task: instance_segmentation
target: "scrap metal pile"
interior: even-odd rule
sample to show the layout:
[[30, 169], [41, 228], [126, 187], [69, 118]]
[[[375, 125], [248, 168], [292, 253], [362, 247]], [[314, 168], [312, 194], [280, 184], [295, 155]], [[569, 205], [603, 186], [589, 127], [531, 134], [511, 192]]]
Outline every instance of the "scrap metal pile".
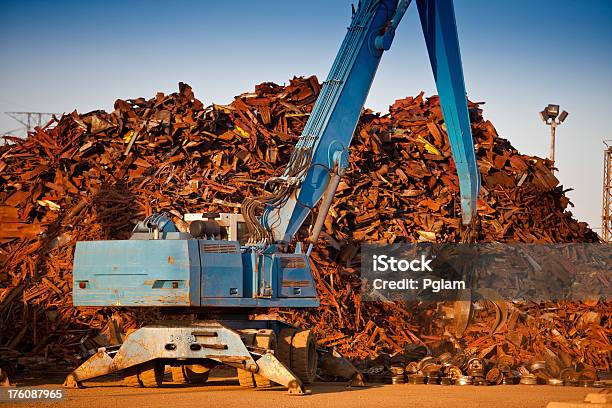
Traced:
[[[78, 352], [119, 340], [120, 332], [159, 317], [157, 310], [74, 309], [71, 304], [71, 267], [76, 240], [126, 239], [137, 221], [155, 212], [168, 211], [182, 229], [182, 213], [212, 211], [236, 212], [244, 198], [261, 192], [266, 179], [280, 174], [309, 115], [321, 86], [315, 77], [293, 79], [287, 87], [263, 82], [253, 92], [240, 95], [229, 105], [203, 106], [188, 85], [181, 83], [177, 94], [116, 101], [113, 112], [69, 113], [30, 134], [25, 140], [11, 138], [0, 149], [0, 351], [3, 356], [76, 363]], [[470, 323], [458, 331], [452, 305], [440, 303], [420, 304], [362, 302], [359, 290], [359, 242], [461, 242], [457, 178], [437, 97], [426, 98], [422, 95], [397, 101], [385, 116], [364, 110], [351, 147], [351, 167], [340, 185], [312, 264], [322, 302], [317, 311], [276, 311], [278, 315], [314, 329], [322, 346], [335, 346], [346, 355], [374, 366], [376, 360], [408, 355], [414, 346], [426, 346], [435, 354], [452, 351], [440, 349], [442, 343], [487, 361], [511, 358], [510, 369], [540, 361], [562, 362], [559, 369], [585, 367], [609, 371], [611, 362], [612, 307], [607, 301], [479, 304]], [[470, 103], [470, 113], [483, 184], [478, 210], [482, 227], [472, 241], [526, 242], [531, 243], [598, 242], [597, 236], [585, 223], [576, 221], [567, 209], [570, 203], [545, 159], [520, 154], [483, 118], [479, 103]]]

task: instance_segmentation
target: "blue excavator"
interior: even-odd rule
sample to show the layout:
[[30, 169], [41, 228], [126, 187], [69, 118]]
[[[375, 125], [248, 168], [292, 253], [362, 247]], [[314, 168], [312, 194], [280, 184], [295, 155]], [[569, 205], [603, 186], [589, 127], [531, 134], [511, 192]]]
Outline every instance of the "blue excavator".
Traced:
[[[139, 222], [129, 240], [94, 241], [78, 242], [74, 254], [73, 302], [75, 306], [99, 306], [153, 307], [198, 315], [198, 321], [164, 321], [142, 327], [128, 334], [119, 345], [101, 348], [67, 377], [65, 385], [77, 387], [87, 380], [112, 373], [122, 372], [126, 385], [149, 387], [159, 386], [163, 382], [165, 367], [171, 367], [173, 380], [194, 384], [206, 381], [210, 370], [218, 364], [237, 368], [240, 385], [247, 387], [267, 387], [275, 383], [286, 386], [291, 394], [305, 393], [304, 385], [315, 379], [319, 368], [360, 385], [364, 377], [334, 350], [318, 350], [313, 333], [277, 320], [261, 320], [248, 317], [271, 308], [316, 308], [319, 302], [309, 263], [309, 256], [322, 228], [340, 180], [349, 165], [349, 146], [381, 57], [391, 46], [398, 26], [412, 0], [362, 0], [353, 11], [352, 19], [338, 53], [283, 174], [268, 181], [265, 194], [244, 200], [241, 214], [202, 213], [185, 215], [190, 232], [181, 232], [167, 215], [157, 214]], [[471, 132], [454, 11], [452, 0], [416, 0], [417, 6], [459, 180], [463, 224], [471, 224], [475, 216], [480, 180]], [[291, 242], [307, 217], [317, 210], [317, 215], [307, 242]]]

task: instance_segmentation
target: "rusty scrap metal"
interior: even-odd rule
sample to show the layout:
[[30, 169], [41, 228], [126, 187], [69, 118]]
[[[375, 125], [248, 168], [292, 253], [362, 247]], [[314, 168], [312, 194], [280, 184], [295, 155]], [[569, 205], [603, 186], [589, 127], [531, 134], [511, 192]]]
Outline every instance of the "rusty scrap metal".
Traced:
[[[68, 113], [47, 126], [37, 128], [24, 139], [11, 138], [0, 149], [0, 346], [6, 346], [14, 358], [48, 364], [75, 366], [82, 355], [114, 343], [118, 327], [125, 332], [162, 317], [157, 310], [73, 308], [71, 303], [73, 250], [76, 241], [126, 238], [137, 220], [165, 210], [182, 226], [181, 215], [190, 212], [235, 212], [245, 197], [259, 194], [267, 178], [280, 175], [305, 124], [321, 86], [316, 77], [294, 78], [286, 87], [267, 82], [256, 86], [254, 92], [239, 95], [228, 105], [203, 106], [189, 86], [180, 82], [177, 94], [115, 101], [113, 112]], [[599, 370], [609, 370], [612, 359], [610, 302], [595, 299], [576, 302], [484, 304], [474, 310], [472, 318], [453, 321], [454, 305], [361, 302], [358, 249], [361, 242], [393, 243], [426, 241], [461, 242], [459, 191], [438, 98], [420, 95], [395, 101], [386, 115], [364, 110], [351, 147], [351, 165], [340, 185], [311, 260], [322, 305], [315, 311], [277, 311], [270, 314], [315, 331], [320, 346], [334, 347], [365, 370], [383, 361], [381, 356], [401, 355], [405, 362], [418, 361], [446, 339], [477, 358], [496, 362], [505, 377], [519, 365], [543, 359], [552, 368], [548, 350], [560, 359], [560, 370], [582, 363]], [[577, 221], [567, 209], [570, 203], [546, 159], [520, 154], [509, 142], [498, 135], [492, 123], [482, 117], [481, 103], [468, 104], [483, 184], [478, 210], [482, 229], [472, 232], [477, 242], [598, 242], [598, 237], [585, 223]], [[468, 355], [456, 353], [451, 364], [464, 372]], [[425, 382], [425, 375], [414, 373], [414, 366], [405, 366], [411, 382]], [[307, 238], [309, 225], [304, 226], [300, 239]], [[454, 339], [455, 327], [460, 327], [461, 337]], [[445, 356], [436, 368], [450, 363]]]

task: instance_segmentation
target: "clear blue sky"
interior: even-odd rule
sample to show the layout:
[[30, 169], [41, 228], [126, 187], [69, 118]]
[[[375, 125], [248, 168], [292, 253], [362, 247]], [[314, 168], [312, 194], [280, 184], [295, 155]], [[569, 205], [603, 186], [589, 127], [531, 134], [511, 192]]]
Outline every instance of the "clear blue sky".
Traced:
[[[100, 108], [111, 110], [115, 98], [152, 97], [157, 91], [174, 92], [179, 81], [189, 82], [202, 102], [228, 103], [232, 97], [263, 81], [285, 82], [294, 75], [316, 74], [324, 80], [350, 20], [350, 0], [273, 1], [56, 1], [0, 1], [0, 8], [0, 112], [21, 110], [67, 112], [75, 108], [82, 112]], [[603, 138], [612, 140], [612, 0], [511, 0], [454, 0], [468, 94], [472, 100], [486, 101], [485, 116], [495, 124], [500, 135], [510, 140], [523, 154], [548, 155], [548, 128], [541, 123], [537, 113], [548, 103], [558, 103], [571, 114], [557, 132], [557, 164], [562, 185], [576, 189], [569, 194], [576, 207], [572, 212], [595, 228], [600, 226]], [[396, 99], [425, 90], [427, 94], [436, 93], [414, 3], [405, 15], [391, 50], [384, 57], [366, 105], [382, 112]], [[20, 125], [0, 114], [0, 133]]]

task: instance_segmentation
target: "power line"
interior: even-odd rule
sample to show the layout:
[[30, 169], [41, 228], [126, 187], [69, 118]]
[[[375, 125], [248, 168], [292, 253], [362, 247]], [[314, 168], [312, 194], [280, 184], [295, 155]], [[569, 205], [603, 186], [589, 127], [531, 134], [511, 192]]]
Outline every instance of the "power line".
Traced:
[[26, 134], [31, 131], [36, 127], [41, 127], [45, 125], [56, 113], [43, 112], [6, 112], [4, 113], [18, 122], [23, 125], [23, 127], [11, 130], [3, 133], [3, 135], [10, 135], [16, 133], [14, 132], [25, 130]]
[[28, 131], [32, 130], [35, 126], [41, 126], [50, 120], [55, 113], [39, 112], [4, 112], [9, 116], [17, 121], [26, 127]]

